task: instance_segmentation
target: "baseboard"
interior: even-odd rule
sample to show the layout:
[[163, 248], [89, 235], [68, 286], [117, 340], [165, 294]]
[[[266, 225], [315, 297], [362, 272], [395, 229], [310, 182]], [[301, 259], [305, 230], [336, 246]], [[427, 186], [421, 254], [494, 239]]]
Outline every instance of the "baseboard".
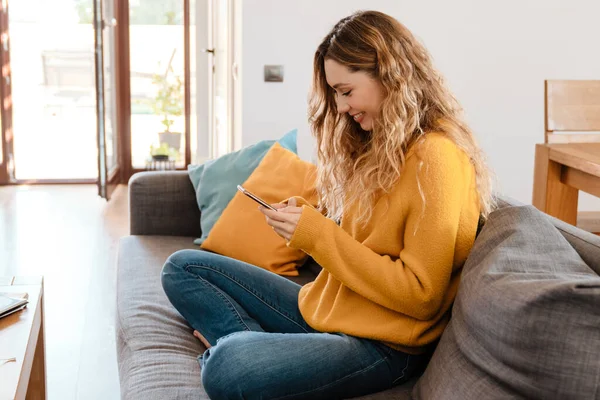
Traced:
[[600, 233], [600, 211], [582, 211], [578, 213], [577, 224], [578, 227], [586, 231], [596, 233]]

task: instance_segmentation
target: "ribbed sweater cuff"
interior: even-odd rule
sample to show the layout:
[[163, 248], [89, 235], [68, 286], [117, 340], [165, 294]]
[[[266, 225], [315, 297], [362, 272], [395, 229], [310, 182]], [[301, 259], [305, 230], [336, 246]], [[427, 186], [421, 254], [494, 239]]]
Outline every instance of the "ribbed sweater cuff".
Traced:
[[312, 251], [316, 243], [319, 234], [322, 230], [327, 218], [314, 208], [305, 205], [302, 206], [303, 210], [295, 231], [288, 245], [289, 247], [302, 250], [309, 254]]

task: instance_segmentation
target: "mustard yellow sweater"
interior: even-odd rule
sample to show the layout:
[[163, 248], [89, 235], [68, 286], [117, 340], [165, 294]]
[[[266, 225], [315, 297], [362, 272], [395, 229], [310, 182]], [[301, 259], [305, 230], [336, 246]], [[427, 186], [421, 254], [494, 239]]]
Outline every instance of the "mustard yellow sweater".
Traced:
[[[440, 134], [430, 132], [424, 142], [409, 151], [399, 180], [392, 190], [377, 200], [371, 220], [364, 226], [356, 222], [356, 207], [345, 211], [340, 226], [311, 207], [305, 205], [295, 232], [288, 245], [306, 252], [324, 268], [315, 281], [304, 286], [299, 293], [299, 305], [302, 315], [311, 327], [324, 332], [337, 332], [381, 341], [393, 348], [415, 354], [423, 352], [426, 346], [440, 337], [449, 319], [449, 311], [457, 291], [461, 269], [474, 243], [480, 212], [474, 169], [467, 157], [454, 143]], [[423, 204], [421, 191], [426, 200]]]

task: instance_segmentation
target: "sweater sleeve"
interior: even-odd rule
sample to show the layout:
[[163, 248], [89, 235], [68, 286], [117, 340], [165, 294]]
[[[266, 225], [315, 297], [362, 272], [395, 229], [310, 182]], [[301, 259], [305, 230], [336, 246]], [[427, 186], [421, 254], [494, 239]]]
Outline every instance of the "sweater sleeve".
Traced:
[[[399, 218], [399, 229], [404, 229], [400, 236], [404, 238], [400, 253], [397, 257], [378, 254], [355, 239], [332, 221], [311, 208], [304, 207], [297, 228], [288, 246], [303, 250], [314, 258], [322, 267], [350, 289], [375, 303], [420, 320], [428, 320], [434, 317], [440, 308], [451, 277], [461, 212], [466, 190], [470, 190], [473, 170], [465, 155], [449, 140], [425, 148], [424, 161], [420, 166], [420, 158], [416, 156], [410, 157], [406, 162], [402, 177], [405, 203], [396, 208], [401, 213], [403, 221]], [[425, 199], [423, 204], [421, 192]]]

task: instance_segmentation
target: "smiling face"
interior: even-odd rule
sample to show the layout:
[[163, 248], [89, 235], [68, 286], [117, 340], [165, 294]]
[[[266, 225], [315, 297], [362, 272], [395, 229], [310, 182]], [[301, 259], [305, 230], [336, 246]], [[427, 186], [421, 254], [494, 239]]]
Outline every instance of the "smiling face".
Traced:
[[374, 79], [365, 72], [361, 71], [353, 72], [343, 65], [331, 59], [326, 59], [324, 63], [325, 74], [328, 85], [334, 89], [337, 103], [337, 109], [339, 113], [348, 113], [361, 128], [366, 131], [371, 131], [374, 125], [374, 121], [379, 114], [380, 109], [384, 96], [382, 87], [377, 80]]

